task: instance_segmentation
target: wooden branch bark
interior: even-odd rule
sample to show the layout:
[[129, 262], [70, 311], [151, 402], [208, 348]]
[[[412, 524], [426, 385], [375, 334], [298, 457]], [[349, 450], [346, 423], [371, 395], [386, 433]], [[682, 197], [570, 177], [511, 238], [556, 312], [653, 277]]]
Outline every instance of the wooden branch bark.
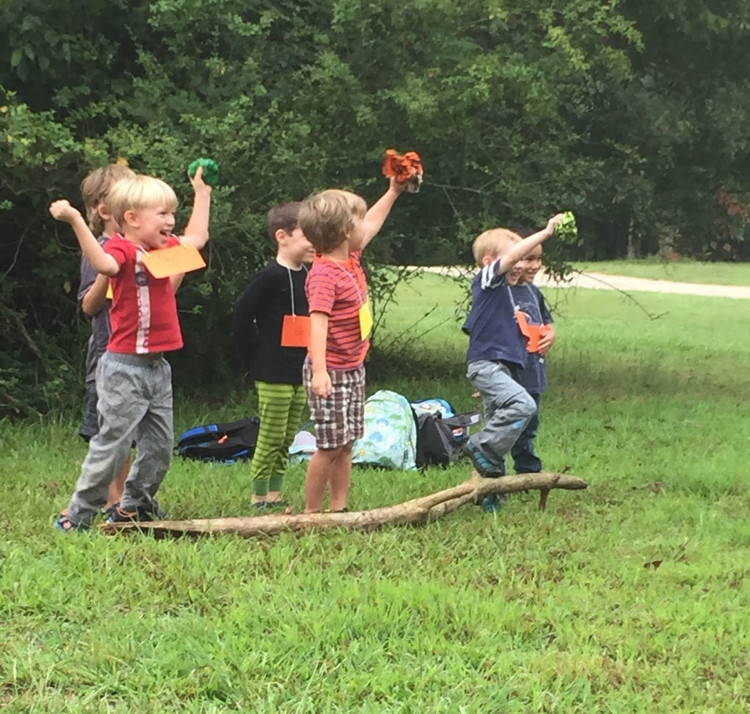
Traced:
[[477, 503], [485, 495], [535, 490], [541, 491], [540, 509], [545, 508], [547, 495], [551, 489], [579, 490], [587, 488], [587, 483], [577, 477], [549, 472], [516, 475], [493, 479], [479, 477], [475, 471], [470, 479], [454, 487], [399, 504], [359, 512], [312, 514], [276, 514], [257, 516], [132, 523], [104, 524], [101, 529], [109, 534], [124, 531], [147, 531], [157, 536], [236, 534], [245, 537], [277, 534], [283, 532], [300, 532], [309, 529], [347, 528], [365, 530], [373, 530], [385, 525], [422, 525], [441, 517], [468, 503]]

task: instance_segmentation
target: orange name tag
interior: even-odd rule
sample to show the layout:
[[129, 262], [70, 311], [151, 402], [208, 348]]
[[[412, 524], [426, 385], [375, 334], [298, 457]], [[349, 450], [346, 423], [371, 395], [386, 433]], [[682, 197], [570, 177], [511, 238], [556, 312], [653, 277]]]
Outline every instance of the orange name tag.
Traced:
[[539, 343], [541, 338], [546, 331], [542, 325], [528, 325], [529, 334], [528, 336], [527, 353], [535, 353], [539, 351]]
[[527, 340], [527, 353], [535, 353], [539, 351], [539, 343], [541, 339], [548, 331], [547, 325], [541, 325], [529, 324], [526, 314], [520, 310], [516, 310], [515, 315], [521, 332]]
[[151, 251], [143, 256], [143, 262], [149, 273], [155, 278], [164, 278], [200, 269], [206, 266], [205, 261], [198, 250], [193, 245], [177, 245]]
[[281, 346], [286, 347], [308, 347], [310, 335], [310, 319], [308, 316], [290, 315], [285, 315], [283, 320], [281, 338]]

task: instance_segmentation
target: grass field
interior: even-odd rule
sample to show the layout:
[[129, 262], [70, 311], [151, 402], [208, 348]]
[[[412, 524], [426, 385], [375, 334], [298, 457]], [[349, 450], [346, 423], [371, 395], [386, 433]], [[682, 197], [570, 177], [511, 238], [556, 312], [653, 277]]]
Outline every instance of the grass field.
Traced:
[[[547, 468], [579, 475], [590, 483], [586, 492], [552, 492], [546, 512], [536, 511], [536, 495], [516, 495], [495, 516], [469, 506], [423, 528], [387, 528], [375, 533], [324, 532], [245, 540], [233, 537], [173, 541], [54, 532], [52, 515], [67, 502], [85, 452], [70, 418], [56, 417], [43, 424], [2, 424], [0, 576], [0, 706], [7, 712], [633, 712], [750, 712], [750, 579], [750, 499], [748, 494], [750, 311], [736, 301], [640, 293], [639, 299], [656, 320], [614, 293], [580, 290], [553, 292], [559, 337], [549, 361], [550, 390], [544, 399], [539, 447]], [[378, 338], [383, 343], [425, 335], [395, 355], [376, 354], [367, 389], [392, 388], [413, 399], [444, 395], [461, 410], [472, 407], [471, 386], [463, 376], [464, 341], [453, 311], [462, 289], [453, 281], [424, 274], [403, 287]], [[173, 518], [247, 514], [250, 497], [247, 466], [212, 466], [175, 460], [159, 496]], [[398, 502], [462, 482], [469, 470], [463, 464], [422, 474], [356, 470], [349, 505], [356, 509]], [[252, 409], [252, 399], [239, 397], [219, 407], [178, 403], [177, 430], [211, 418], [237, 418]], [[304, 470], [294, 468], [285, 491], [297, 509], [303, 505]]]
[[669, 262], [657, 257], [644, 259], [576, 263], [575, 268], [587, 272], [690, 283], [702, 283], [728, 285], [750, 285], [750, 263], [713, 263], [685, 260]]

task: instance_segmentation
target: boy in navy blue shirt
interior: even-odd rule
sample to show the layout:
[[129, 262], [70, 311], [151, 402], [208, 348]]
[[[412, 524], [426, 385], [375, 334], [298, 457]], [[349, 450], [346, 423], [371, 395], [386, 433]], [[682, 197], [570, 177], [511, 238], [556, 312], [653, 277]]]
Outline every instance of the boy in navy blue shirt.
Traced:
[[553, 344], [556, 337], [552, 316], [540, 291], [533, 283], [534, 279], [542, 264], [542, 244], [535, 248], [507, 274], [516, 310], [523, 313], [527, 340], [527, 365], [518, 371], [517, 379], [534, 400], [537, 406], [537, 412], [530, 420], [511, 450], [516, 473], [539, 473], [542, 468], [542, 463], [534, 448], [534, 442], [539, 426], [539, 412], [541, 397], [547, 386], [547, 378], [545, 356]]
[[[519, 327], [506, 274], [518, 261], [552, 235], [563, 214], [558, 214], [549, 220], [546, 228], [523, 239], [511, 231], [503, 228], [492, 229], [484, 232], [473, 243], [473, 253], [480, 270], [474, 278], [472, 286], [472, 308], [463, 326], [463, 331], [469, 334], [469, 340], [467, 376], [482, 396], [485, 420], [484, 427], [469, 438], [464, 448], [478, 473], [484, 477], [499, 477], [505, 475], [505, 456], [511, 449], [536, 411], [536, 402], [515, 379], [515, 372], [526, 365], [526, 341]], [[488, 499], [493, 503], [482, 503], [486, 510], [494, 510], [499, 499]]]

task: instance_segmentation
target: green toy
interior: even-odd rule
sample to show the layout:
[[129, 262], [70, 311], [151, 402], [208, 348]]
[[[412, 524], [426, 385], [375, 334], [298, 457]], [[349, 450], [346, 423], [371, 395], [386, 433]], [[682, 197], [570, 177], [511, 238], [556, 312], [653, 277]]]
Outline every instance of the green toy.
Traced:
[[205, 183], [212, 186], [216, 185], [218, 178], [218, 165], [214, 160], [207, 158], [199, 158], [188, 165], [188, 173], [191, 179], [194, 177], [198, 167], [203, 167], [202, 178]]
[[555, 233], [557, 238], [561, 241], [568, 244], [577, 245], [579, 240], [576, 221], [573, 213], [569, 211], [564, 213], [562, 221], [556, 226]]

